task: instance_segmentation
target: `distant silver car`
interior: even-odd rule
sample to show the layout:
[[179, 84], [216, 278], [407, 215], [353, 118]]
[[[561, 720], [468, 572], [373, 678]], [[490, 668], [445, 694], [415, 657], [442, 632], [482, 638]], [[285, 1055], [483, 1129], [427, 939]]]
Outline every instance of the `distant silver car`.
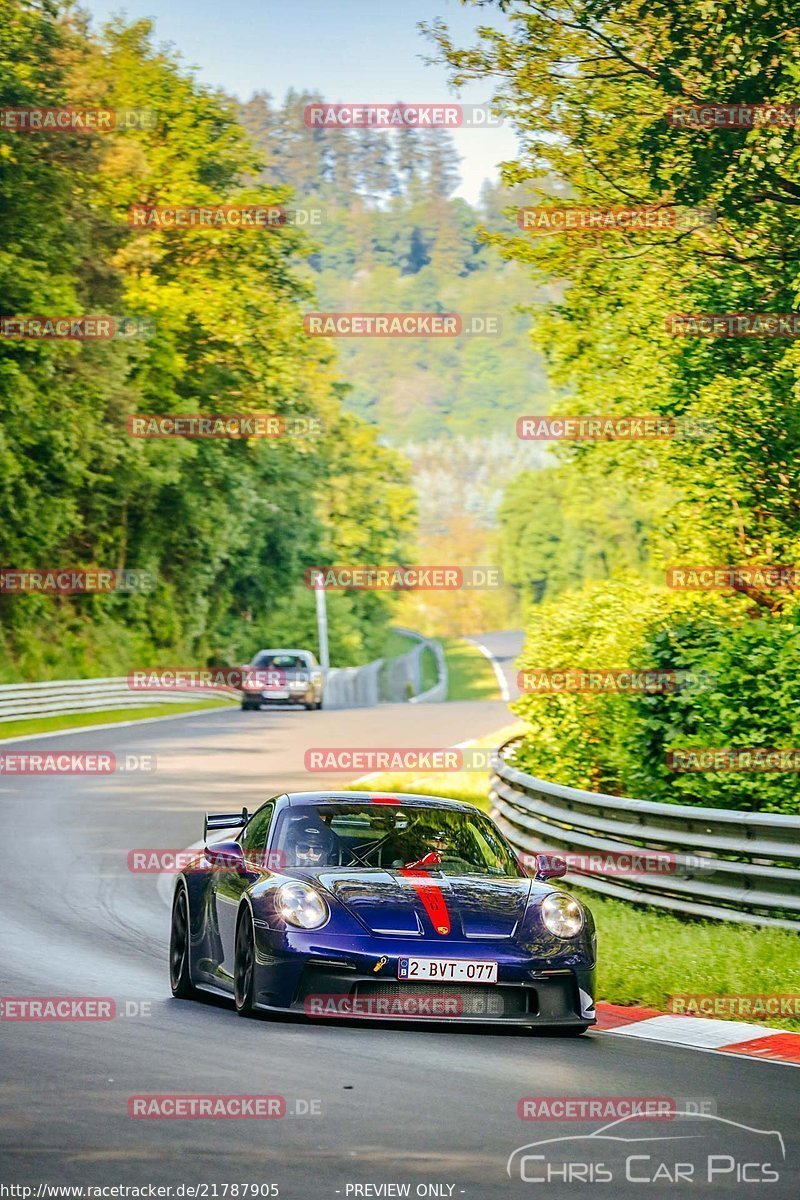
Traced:
[[263, 704], [278, 704], [301, 705], [308, 710], [321, 709], [323, 705], [324, 683], [323, 672], [312, 652], [300, 649], [263, 649], [256, 654], [247, 669], [258, 673], [257, 677], [249, 680], [245, 677], [241, 705], [243, 711], [259, 709]]

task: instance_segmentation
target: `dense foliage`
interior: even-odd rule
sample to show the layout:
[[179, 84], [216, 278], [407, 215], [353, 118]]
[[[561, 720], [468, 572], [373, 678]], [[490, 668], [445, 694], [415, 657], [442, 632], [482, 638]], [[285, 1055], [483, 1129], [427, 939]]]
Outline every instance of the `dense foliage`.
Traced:
[[309, 261], [322, 309], [337, 311], [428, 311], [499, 315], [503, 324], [500, 336], [453, 339], [353, 339], [340, 342], [341, 367], [350, 389], [346, 405], [378, 426], [394, 442], [421, 441], [458, 434], [478, 440], [494, 432], [514, 435], [515, 419], [523, 411], [547, 409], [548, 387], [541, 359], [529, 342], [527, 317], [522, 309], [539, 299], [524, 271], [487, 245], [476, 226], [499, 215], [506, 191], [486, 184], [478, 207], [452, 195], [459, 182], [459, 159], [448, 131], [440, 129], [391, 131], [378, 129], [308, 128], [303, 116], [306, 105], [322, 100], [316, 92], [289, 92], [281, 104], [262, 92], [242, 106], [242, 121], [266, 159], [262, 181], [279, 181], [292, 187], [299, 205], [321, 208], [324, 217], [313, 233], [316, 249]]
[[[329, 561], [396, 561], [406, 555], [414, 503], [403, 459], [377, 442], [373, 429], [343, 409], [330, 347], [303, 335], [302, 313], [316, 304], [303, 265], [311, 247], [304, 233], [288, 226], [266, 231], [132, 229], [127, 218], [130, 204], [275, 203], [290, 194], [262, 163], [228, 99], [200, 85], [169, 53], [154, 46], [149, 22], [113, 23], [99, 36], [56, 0], [0, 0], [0, 104], [154, 109], [154, 126], [99, 133], [0, 131], [0, 292], [4, 315], [127, 314], [151, 319], [152, 337], [93, 342], [0, 340], [0, 565], [29, 569], [99, 566], [150, 570], [157, 582], [152, 594], [68, 597], [0, 595], [0, 679], [111, 673], [144, 662], [238, 662], [260, 643], [314, 642], [314, 596], [303, 584], [304, 566]], [[323, 436], [266, 440], [134, 440], [126, 433], [126, 417], [137, 412], [229, 413], [254, 411], [320, 419]], [[381, 647], [387, 615], [385, 597], [355, 592], [330, 602], [332, 655], [340, 662], [364, 661]]]
[[[670, 314], [792, 313], [800, 291], [800, 229], [798, 225], [800, 144], [794, 121], [742, 128], [675, 126], [666, 115], [679, 105], [794, 104], [800, 75], [798, 8], [754, 0], [735, 6], [692, 0], [685, 4], [631, 0], [561, 0], [554, 4], [500, 0], [510, 29], [485, 29], [477, 48], [457, 49], [443, 26], [430, 30], [458, 82], [476, 78], [500, 80], [497, 103], [522, 134], [521, 161], [505, 165], [505, 183], [540, 191], [538, 203], [552, 206], [554, 177], [572, 203], [602, 208], [657, 205], [670, 212], [709, 208], [717, 217], [710, 225], [694, 219], [677, 229], [509, 235], [498, 229], [490, 240], [507, 260], [526, 265], [535, 288], [561, 286], [557, 301], [538, 310], [534, 339], [547, 358], [561, 413], [613, 416], [660, 414], [691, 425], [697, 433], [660, 442], [580, 442], [560, 451], [560, 468], [515, 482], [502, 508], [507, 565], [517, 586], [545, 606], [531, 611], [525, 660], [532, 667], [566, 666], [589, 650], [599, 656], [596, 666], [613, 668], [707, 658], [717, 687], [689, 699], [569, 697], [520, 704], [532, 726], [527, 761], [554, 776], [668, 798], [766, 808], [794, 806], [792, 775], [698, 774], [667, 778], [665, 752], [685, 745], [790, 746], [796, 744], [797, 636], [794, 597], [753, 585], [741, 596], [707, 597], [689, 621], [682, 597], [663, 589], [664, 569], [671, 564], [795, 564], [800, 558], [799, 342], [788, 337], [674, 337], [667, 331]], [[618, 590], [613, 580], [619, 571], [634, 571], [639, 579]], [[609, 622], [621, 623], [617, 636], [609, 638]]]

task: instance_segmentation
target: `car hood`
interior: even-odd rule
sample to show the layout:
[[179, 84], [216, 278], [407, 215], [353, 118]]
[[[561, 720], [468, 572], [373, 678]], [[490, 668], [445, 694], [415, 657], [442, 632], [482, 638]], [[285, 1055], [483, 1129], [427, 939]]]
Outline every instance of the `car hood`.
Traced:
[[531, 887], [531, 879], [464, 875], [453, 876], [426, 870], [377, 869], [322, 871], [317, 877], [320, 884], [371, 932], [416, 935], [434, 938], [447, 935], [458, 938], [512, 938], [522, 921]]

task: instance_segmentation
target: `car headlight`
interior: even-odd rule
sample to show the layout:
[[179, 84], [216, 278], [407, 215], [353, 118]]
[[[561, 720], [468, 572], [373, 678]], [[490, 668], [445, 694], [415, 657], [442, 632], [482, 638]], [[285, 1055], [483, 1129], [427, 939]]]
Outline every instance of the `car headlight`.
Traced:
[[330, 915], [328, 906], [318, 891], [309, 885], [299, 882], [283, 884], [277, 891], [275, 902], [278, 913], [289, 924], [306, 929], [317, 929], [326, 923]]
[[584, 924], [584, 915], [581, 906], [573, 897], [563, 893], [552, 893], [543, 900], [541, 906], [542, 919], [547, 930], [560, 938], [569, 938], [574, 937], [581, 932]]

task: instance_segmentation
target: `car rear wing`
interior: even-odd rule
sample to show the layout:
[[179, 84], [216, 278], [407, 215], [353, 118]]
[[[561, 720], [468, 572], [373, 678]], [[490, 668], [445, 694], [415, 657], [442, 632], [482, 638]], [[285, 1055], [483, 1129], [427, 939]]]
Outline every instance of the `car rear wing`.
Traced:
[[248, 808], [244, 807], [237, 813], [206, 813], [204, 823], [204, 840], [207, 840], [208, 832], [213, 830], [243, 828], [247, 825], [249, 818]]

